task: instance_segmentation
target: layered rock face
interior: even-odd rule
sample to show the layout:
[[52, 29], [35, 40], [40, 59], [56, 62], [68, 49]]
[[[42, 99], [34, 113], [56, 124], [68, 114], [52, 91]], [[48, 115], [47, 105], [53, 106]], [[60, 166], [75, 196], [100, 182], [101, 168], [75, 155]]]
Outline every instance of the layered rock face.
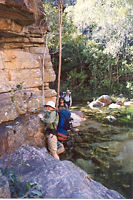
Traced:
[[[0, 150], [2, 155], [7, 150], [9, 145], [10, 147], [11, 136], [7, 127], [9, 122], [11, 123], [10, 127], [14, 125], [14, 120], [19, 118], [22, 115], [27, 115], [30, 119], [30, 114], [38, 112], [42, 105], [43, 100], [42, 97], [42, 85], [43, 81], [42, 72], [43, 57], [45, 51], [44, 81], [44, 85], [45, 103], [49, 100], [55, 100], [56, 92], [49, 88], [49, 83], [55, 81], [55, 75], [54, 71], [52, 67], [51, 58], [48, 49], [45, 49], [45, 36], [48, 29], [45, 18], [45, 14], [41, 0], [0, 0], [0, 109], [0, 124], [2, 124], [0, 130], [0, 144]], [[11, 131], [15, 131], [13, 138], [16, 137], [18, 131], [17, 127]], [[42, 130], [42, 125], [40, 124], [40, 129], [31, 134], [33, 135]], [[5, 139], [2, 138], [10, 138], [10, 140], [6, 139], [9, 143], [4, 147]], [[34, 126], [37, 126], [38, 120], [37, 115]], [[19, 123], [25, 126], [24, 129], [26, 129], [26, 125], [23, 121]], [[29, 132], [25, 130], [25, 133], [22, 134], [24, 139], [24, 136]], [[21, 144], [26, 142], [22, 138]], [[18, 147], [19, 142], [16, 141]], [[42, 140], [39, 145], [43, 143]], [[34, 141], [33, 143], [38, 144]], [[14, 147], [16, 146], [14, 142]]]

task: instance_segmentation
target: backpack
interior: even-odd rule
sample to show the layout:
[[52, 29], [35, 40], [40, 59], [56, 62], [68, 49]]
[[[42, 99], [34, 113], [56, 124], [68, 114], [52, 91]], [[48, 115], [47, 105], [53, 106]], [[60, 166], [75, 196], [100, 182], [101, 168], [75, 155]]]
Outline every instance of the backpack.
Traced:
[[72, 120], [71, 116], [71, 112], [69, 110], [63, 109], [61, 111], [60, 109], [59, 116], [59, 121], [58, 128], [62, 128], [62, 129], [66, 130], [66, 131], [71, 129], [71, 120]]

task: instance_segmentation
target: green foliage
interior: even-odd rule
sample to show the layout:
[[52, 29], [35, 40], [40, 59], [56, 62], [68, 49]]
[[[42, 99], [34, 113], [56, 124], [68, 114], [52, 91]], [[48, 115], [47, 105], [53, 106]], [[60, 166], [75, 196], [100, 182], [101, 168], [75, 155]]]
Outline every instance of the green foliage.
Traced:
[[[9, 185], [12, 199], [13, 198], [42, 198], [42, 193], [38, 188], [38, 184], [36, 183], [32, 183], [26, 182], [28, 183], [23, 183], [19, 181], [19, 177], [15, 175], [15, 171], [14, 168], [10, 169], [11, 170], [6, 169], [2, 169], [2, 168], [0, 169], [3, 175], [6, 176], [9, 182]], [[22, 167], [23, 166], [27, 165], [27, 163], [22, 163]]]
[[133, 82], [127, 82], [127, 86], [125, 87], [129, 90], [127, 90], [129, 94], [129, 97], [132, 97], [133, 95]]
[[[62, 42], [62, 62], [61, 85], [62, 92], [68, 88], [72, 91], [73, 101], [85, 101], [103, 94], [118, 94], [122, 93], [131, 98], [133, 95], [131, 87], [128, 88], [126, 82], [129, 82], [132, 86], [133, 60], [132, 35], [132, 4], [125, 0], [124, 1], [120, 0], [99, 0], [101, 1], [93, 0], [88, 2], [87, 0], [78, 0], [76, 5], [66, 8], [63, 13]], [[48, 22], [51, 28], [51, 32], [49, 36], [49, 44], [52, 61], [56, 74], [58, 74], [58, 55], [59, 57], [58, 46], [59, 37], [58, 30], [58, 11], [57, 7], [53, 7], [47, 3], [48, 4], [44, 4], [44, 8], [47, 14]], [[57, 81], [51, 86], [57, 88]]]
[[[54, 3], [52, 1], [50, 2], [46, 0], [44, 0], [44, 9], [46, 13], [47, 19], [47, 23], [50, 29], [50, 33], [48, 35], [48, 44], [50, 51], [51, 54], [57, 54], [59, 50], [59, 17], [58, 8], [57, 6], [53, 6]], [[75, 32], [75, 28], [72, 24], [72, 20], [70, 17], [68, 22], [68, 20], [65, 12], [64, 11], [62, 18], [62, 43], [65, 43], [70, 37], [73, 32]]]
[[98, 0], [92, 0], [88, 2], [87, 0], [78, 0], [76, 5], [73, 7], [68, 7], [67, 11], [69, 17], [70, 15], [73, 19], [74, 25], [76, 25], [78, 29], [81, 34], [85, 34], [91, 39], [104, 45], [105, 49], [104, 50], [105, 52], [114, 56], [122, 52], [126, 45], [124, 44], [130, 42], [132, 35], [131, 33], [133, 29], [132, 26], [132, 5], [127, 2], [127, 0], [102, 0], [96, 1]]
[[133, 107], [128, 107], [123, 109], [122, 108], [121, 113], [120, 111], [118, 118], [119, 116], [119, 120], [118, 120], [121, 125], [127, 125], [129, 128], [129, 126], [133, 127], [133, 122], [132, 124], [133, 120]]

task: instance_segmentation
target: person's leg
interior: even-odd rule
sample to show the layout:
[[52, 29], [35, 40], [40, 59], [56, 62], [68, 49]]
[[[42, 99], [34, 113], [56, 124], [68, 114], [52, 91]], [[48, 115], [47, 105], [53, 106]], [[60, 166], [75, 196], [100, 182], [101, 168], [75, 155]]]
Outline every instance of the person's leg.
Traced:
[[57, 153], [57, 136], [52, 134], [50, 134], [47, 136], [48, 148], [50, 152], [53, 157], [59, 160], [59, 157]]

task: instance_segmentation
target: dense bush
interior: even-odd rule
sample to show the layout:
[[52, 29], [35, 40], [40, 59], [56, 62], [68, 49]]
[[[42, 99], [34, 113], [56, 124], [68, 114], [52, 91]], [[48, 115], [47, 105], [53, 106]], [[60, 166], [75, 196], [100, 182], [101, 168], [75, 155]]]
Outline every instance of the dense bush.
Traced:
[[[109, 5], [106, 0], [104, 2], [100, 0], [98, 3], [94, 0], [89, 4], [80, 0], [79, 0], [75, 6], [65, 9], [63, 16], [62, 41], [62, 62], [61, 85], [62, 92], [68, 88], [72, 91], [74, 101], [85, 101], [103, 94], [119, 94], [121, 93], [131, 98], [133, 97], [132, 85], [133, 75], [133, 62], [132, 57], [133, 51], [132, 47], [131, 18], [131, 5], [125, 1], [112, 2], [111, 0]], [[59, 54], [58, 47], [58, 30], [57, 26], [58, 22], [58, 13], [57, 7], [53, 7], [48, 4], [44, 4], [46, 10], [49, 15], [49, 19], [53, 20], [50, 24], [52, 32], [50, 33], [49, 42], [49, 46], [53, 64], [56, 74], [58, 73], [58, 58]], [[57, 81], [51, 86], [57, 88]], [[97, 16], [101, 9], [103, 11], [97, 19]], [[95, 9], [97, 13], [92, 13], [93, 9]], [[104, 24], [102, 24], [102, 19], [104, 19]], [[78, 11], [80, 7], [82, 11]], [[84, 13], [83, 17], [80, 13]], [[113, 19], [112, 14], [115, 14]], [[91, 15], [87, 13], [90, 11]], [[109, 12], [107, 12], [107, 7]]]

